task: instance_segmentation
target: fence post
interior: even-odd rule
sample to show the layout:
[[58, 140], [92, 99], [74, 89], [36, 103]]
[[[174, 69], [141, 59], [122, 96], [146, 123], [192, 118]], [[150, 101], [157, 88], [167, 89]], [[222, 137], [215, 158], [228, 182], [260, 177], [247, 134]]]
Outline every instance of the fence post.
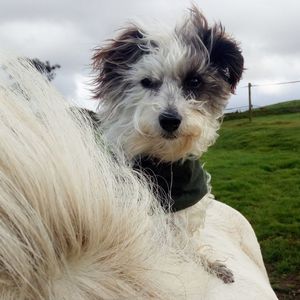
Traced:
[[248, 83], [248, 92], [249, 108], [249, 122], [253, 121], [252, 120], [252, 110], [251, 95], [251, 85], [252, 87], [251, 83]]

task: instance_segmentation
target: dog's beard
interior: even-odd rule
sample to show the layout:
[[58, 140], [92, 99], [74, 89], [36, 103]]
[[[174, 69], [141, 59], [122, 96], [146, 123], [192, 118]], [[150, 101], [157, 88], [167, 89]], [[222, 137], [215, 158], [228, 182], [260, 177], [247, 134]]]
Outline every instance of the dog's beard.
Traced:
[[[193, 156], [199, 157], [206, 151], [208, 147], [214, 143], [218, 135], [216, 131], [220, 128], [220, 123], [217, 117], [207, 113], [205, 110], [200, 111], [193, 108], [185, 109], [183, 120], [181, 126], [174, 132], [170, 134], [163, 131], [158, 124], [158, 118], [159, 112], [149, 107], [149, 102], [144, 108], [142, 102], [139, 102], [136, 107], [128, 105], [128, 101], [124, 101], [123, 105], [119, 105], [115, 113], [110, 114], [110, 118], [104, 119], [102, 126], [104, 134], [107, 140], [117, 152], [121, 150], [128, 160], [132, 160], [135, 156], [151, 156], [159, 159], [163, 161], [175, 161]], [[107, 116], [107, 112], [101, 112]]]
[[[171, 140], [167, 140], [163, 138], [159, 137], [153, 138], [151, 139], [142, 137], [142, 138], [139, 137], [133, 138], [133, 142], [129, 143], [124, 146], [126, 153], [130, 153], [132, 157], [141, 155], [152, 156], [159, 159], [163, 161], [176, 161], [180, 159], [183, 159], [188, 156], [193, 154], [198, 156], [199, 153], [193, 153], [191, 150], [195, 144], [195, 140], [191, 137], [185, 136], [183, 137], [175, 138]], [[207, 149], [203, 149], [201, 153], [202, 153]]]

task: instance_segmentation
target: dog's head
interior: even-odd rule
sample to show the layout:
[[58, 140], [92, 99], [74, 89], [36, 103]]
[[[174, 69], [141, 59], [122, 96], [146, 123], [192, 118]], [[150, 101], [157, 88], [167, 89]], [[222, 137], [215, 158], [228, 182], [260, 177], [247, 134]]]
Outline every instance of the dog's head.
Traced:
[[99, 112], [103, 127], [104, 133], [112, 143], [121, 147], [129, 158], [139, 155], [150, 155], [165, 161], [174, 161], [190, 155], [200, 156], [216, 139], [219, 126], [219, 121], [230, 95], [234, 90], [241, 77], [243, 70], [243, 58], [239, 46], [224, 30], [220, 24], [209, 26], [204, 16], [194, 7], [186, 20], [171, 31], [159, 30], [153, 33], [134, 25], [128, 26], [117, 38], [110, 41], [103, 47], [96, 49], [93, 59], [93, 66], [96, 73], [95, 84], [95, 97], [100, 99], [100, 105]]

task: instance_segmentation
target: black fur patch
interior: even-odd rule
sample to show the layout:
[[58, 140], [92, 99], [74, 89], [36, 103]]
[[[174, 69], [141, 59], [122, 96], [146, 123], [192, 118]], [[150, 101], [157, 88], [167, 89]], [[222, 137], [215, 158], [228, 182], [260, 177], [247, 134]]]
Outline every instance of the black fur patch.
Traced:
[[191, 10], [190, 19], [179, 28], [175, 30], [176, 34], [191, 48], [191, 52], [193, 56], [202, 55], [202, 60], [205, 59], [205, 47], [209, 55], [210, 65], [217, 70], [223, 80], [229, 83], [231, 87], [231, 92], [234, 92], [236, 86], [241, 78], [244, 68], [244, 60], [240, 49], [236, 41], [226, 34], [224, 29], [221, 24], [216, 24], [210, 28], [206, 19], [200, 11], [195, 6]]
[[244, 60], [240, 49], [236, 42], [231, 38], [225, 34], [224, 30], [221, 25], [215, 25], [212, 29], [208, 29], [205, 33], [202, 40], [205, 45], [209, 51], [210, 55], [210, 62], [218, 71], [224, 80], [230, 84], [233, 93], [237, 84], [241, 78], [244, 68]]
[[123, 79], [124, 75], [124, 71], [127, 71], [131, 65], [138, 61], [144, 54], [148, 53], [143, 40], [144, 35], [137, 27], [133, 26], [124, 30], [119, 37], [108, 42], [106, 46], [96, 49], [92, 58], [93, 62], [93, 68], [96, 74], [94, 82], [95, 86], [94, 93], [94, 98], [100, 98], [107, 94], [110, 90], [119, 89], [125, 84]]

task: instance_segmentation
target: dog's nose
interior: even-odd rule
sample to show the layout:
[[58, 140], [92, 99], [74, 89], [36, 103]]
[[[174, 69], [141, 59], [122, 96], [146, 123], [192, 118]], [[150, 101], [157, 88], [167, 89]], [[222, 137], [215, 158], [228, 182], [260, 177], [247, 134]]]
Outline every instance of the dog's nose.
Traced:
[[181, 123], [182, 117], [175, 111], [168, 111], [161, 113], [159, 116], [159, 123], [161, 127], [161, 128], [170, 133], [171, 133], [178, 129]]

